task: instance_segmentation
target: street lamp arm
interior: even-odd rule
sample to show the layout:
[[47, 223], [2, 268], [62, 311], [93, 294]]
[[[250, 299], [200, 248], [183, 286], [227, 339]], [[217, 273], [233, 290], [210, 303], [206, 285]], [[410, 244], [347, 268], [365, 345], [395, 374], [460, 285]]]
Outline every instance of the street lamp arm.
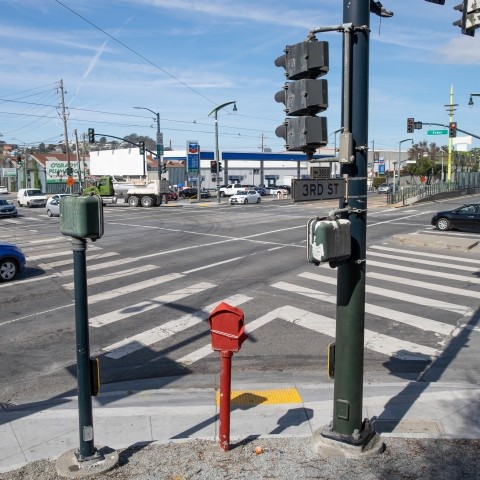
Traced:
[[131, 108], [138, 109], [142, 109], [147, 110], [156, 115], [157, 115], [159, 114], [150, 109], [146, 107], [140, 107], [136, 106]]
[[208, 115], [209, 116], [211, 116], [214, 112], [216, 117], [217, 112], [223, 108], [227, 106], [232, 104], [236, 104], [236, 101], [232, 101], [225, 103], [213, 109]]

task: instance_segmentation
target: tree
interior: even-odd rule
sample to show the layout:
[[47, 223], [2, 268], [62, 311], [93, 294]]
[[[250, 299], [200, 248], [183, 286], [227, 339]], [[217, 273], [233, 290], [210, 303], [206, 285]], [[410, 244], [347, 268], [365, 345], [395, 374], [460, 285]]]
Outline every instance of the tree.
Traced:
[[147, 136], [140, 136], [134, 133], [126, 136], [125, 135], [124, 139], [134, 143], [137, 144], [142, 141], [145, 142], [145, 148], [148, 150], [155, 152], [156, 150], [156, 142], [151, 138]]
[[411, 175], [413, 183], [415, 181], [415, 177], [427, 177], [427, 184], [433, 183], [433, 182], [437, 175], [442, 170], [441, 163], [441, 158], [443, 154], [446, 157], [445, 149], [448, 147], [439, 147], [433, 142], [428, 145], [427, 141], [422, 141], [417, 144], [414, 144], [409, 150], [409, 159], [415, 160], [416, 164], [409, 164], [404, 167], [404, 171]]

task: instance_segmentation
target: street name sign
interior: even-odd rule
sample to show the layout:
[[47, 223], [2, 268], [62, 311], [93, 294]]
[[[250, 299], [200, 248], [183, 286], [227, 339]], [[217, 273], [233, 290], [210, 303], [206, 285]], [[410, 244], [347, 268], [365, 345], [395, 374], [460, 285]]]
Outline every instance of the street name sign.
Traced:
[[311, 201], [320, 200], [341, 198], [345, 196], [345, 187], [346, 183], [345, 179], [342, 178], [338, 179], [309, 179], [293, 180], [292, 199], [294, 201]]
[[331, 174], [331, 170], [330, 167], [312, 167], [311, 170], [311, 176], [316, 179], [321, 178], [325, 179], [329, 178]]
[[446, 129], [439, 129], [435, 130], [429, 130], [427, 131], [427, 135], [446, 135], [448, 134], [448, 130]]

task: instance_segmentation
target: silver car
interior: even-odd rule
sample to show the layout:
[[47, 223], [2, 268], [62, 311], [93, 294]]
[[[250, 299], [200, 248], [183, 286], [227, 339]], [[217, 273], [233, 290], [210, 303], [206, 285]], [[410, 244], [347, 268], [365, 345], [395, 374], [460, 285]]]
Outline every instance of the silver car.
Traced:
[[384, 183], [380, 185], [379, 186], [377, 192], [379, 194], [385, 193], [385, 194], [389, 193], [393, 191], [393, 184], [390, 184]]
[[46, 206], [46, 212], [49, 217], [58, 216], [60, 215], [60, 198], [56, 198], [49, 201]]

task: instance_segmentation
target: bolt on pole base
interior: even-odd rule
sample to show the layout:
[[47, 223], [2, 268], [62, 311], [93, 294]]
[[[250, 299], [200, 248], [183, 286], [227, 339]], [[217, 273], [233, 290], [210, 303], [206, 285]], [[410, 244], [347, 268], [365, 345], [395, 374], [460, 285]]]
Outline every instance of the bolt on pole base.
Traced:
[[375, 432], [374, 425], [369, 419], [365, 419], [362, 425], [361, 431], [355, 430], [351, 436], [343, 434], [333, 431], [331, 424], [314, 432], [312, 438], [312, 447], [314, 452], [327, 457], [345, 457], [350, 458], [380, 454], [385, 450], [385, 445], [380, 435]]
[[98, 448], [93, 456], [83, 460], [79, 460], [78, 455], [78, 449], [72, 449], [61, 455], [56, 462], [56, 470], [58, 475], [63, 478], [80, 478], [91, 477], [103, 474], [117, 467], [119, 462], [119, 456], [116, 450], [105, 446]]

